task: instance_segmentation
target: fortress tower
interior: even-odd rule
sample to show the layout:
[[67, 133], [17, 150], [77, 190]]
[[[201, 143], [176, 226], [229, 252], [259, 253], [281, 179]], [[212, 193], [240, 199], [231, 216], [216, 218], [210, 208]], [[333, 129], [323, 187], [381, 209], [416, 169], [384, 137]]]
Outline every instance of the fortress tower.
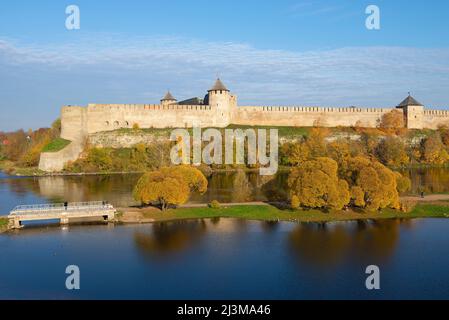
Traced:
[[235, 97], [231, 95], [229, 91], [219, 78], [218, 78], [211, 89], [208, 90], [208, 104], [215, 112], [215, 125], [219, 127], [226, 127], [231, 123], [232, 119], [232, 111], [233, 101], [235, 101]]
[[174, 98], [170, 92], [171, 91], [167, 91], [167, 92], [163, 98], [161, 100], [161, 105], [168, 105], [177, 103], [177, 99]]
[[424, 110], [424, 106], [416, 100], [409, 94], [407, 98], [402, 101], [397, 107], [398, 108], [403, 110], [405, 127], [409, 129], [422, 129], [423, 127]]

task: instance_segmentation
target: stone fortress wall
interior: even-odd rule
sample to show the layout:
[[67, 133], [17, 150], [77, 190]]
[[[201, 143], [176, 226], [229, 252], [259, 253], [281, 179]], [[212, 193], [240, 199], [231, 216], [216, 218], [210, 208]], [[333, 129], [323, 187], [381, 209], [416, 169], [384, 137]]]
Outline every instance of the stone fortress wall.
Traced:
[[405, 126], [410, 129], [436, 129], [441, 125], [449, 125], [449, 111], [443, 110], [428, 110], [409, 95], [398, 107], [384, 108], [334, 107], [284, 106], [237, 106], [237, 97], [231, 93], [218, 78], [213, 87], [209, 91], [203, 103], [195, 105], [186, 105], [178, 101], [168, 92], [159, 104], [90, 104], [86, 107], [76, 106], [64, 106], [61, 111], [62, 138], [72, 141], [66, 151], [62, 150], [59, 155], [51, 155], [41, 154], [40, 169], [47, 171], [61, 171], [65, 162], [77, 159], [81, 151], [81, 147], [88, 135], [100, 132], [111, 131], [123, 128], [132, 128], [135, 124], [142, 128], [183, 128], [195, 126], [208, 127], [226, 127], [231, 124], [253, 126], [269, 126], [330, 127], [345, 126], [378, 127], [383, 115], [394, 110], [402, 111], [405, 121]]

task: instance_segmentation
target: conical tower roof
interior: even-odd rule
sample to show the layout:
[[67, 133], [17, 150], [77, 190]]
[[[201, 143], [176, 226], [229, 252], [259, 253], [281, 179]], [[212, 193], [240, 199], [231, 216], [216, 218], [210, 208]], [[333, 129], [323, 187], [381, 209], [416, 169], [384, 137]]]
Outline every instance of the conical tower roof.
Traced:
[[207, 91], [215, 91], [220, 90], [225, 91], [229, 91], [219, 78], [218, 77], [214, 84], [212, 88], [209, 90]]
[[167, 92], [164, 97], [163, 97], [161, 101], [173, 100], [177, 101], [176, 100], [170, 92], [171, 91], [167, 91]]
[[403, 100], [398, 106], [399, 107], [416, 106], [423, 106], [422, 104], [415, 99], [409, 94], [408, 97]]

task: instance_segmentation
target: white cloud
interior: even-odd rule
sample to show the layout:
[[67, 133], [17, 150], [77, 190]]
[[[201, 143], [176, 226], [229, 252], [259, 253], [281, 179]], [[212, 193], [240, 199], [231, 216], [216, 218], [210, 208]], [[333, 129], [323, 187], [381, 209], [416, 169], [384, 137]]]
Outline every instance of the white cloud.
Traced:
[[[242, 104], [267, 104], [341, 105], [392, 106], [410, 90], [416, 94], [418, 99], [427, 104], [441, 104], [449, 102], [449, 94], [446, 89], [449, 85], [449, 49], [428, 49], [393, 47], [356, 47], [300, 52], [280, 50], [262, 50], [243, 43], [207, 42], [175, 37], [129, 37], [122, 35], [95, 35], [73, 43], [57, 44], [39, 44], [27, 45], [9, 40], [0, 40], [0, 67], [7, 66], [29, 70], [29, 77], [45, 77], [46, 72], [77, 74], [86, 78], [98, 77], [120, 91], [122, 99], [134, 102], [142, 97], [156, 99], [169, 87], [179, 98], [203, 94], [218, 73], [224, 81], [240, 98]], [[137, 93], [130, 85], [135, 78], [149, 82], [146, 90]], [[0, 85], [8, 78], [5, 74], [0, 77]], [[86, 86], [96, 85], [86, 80]], [[121, 79], [119, 89], [116, 79]]]

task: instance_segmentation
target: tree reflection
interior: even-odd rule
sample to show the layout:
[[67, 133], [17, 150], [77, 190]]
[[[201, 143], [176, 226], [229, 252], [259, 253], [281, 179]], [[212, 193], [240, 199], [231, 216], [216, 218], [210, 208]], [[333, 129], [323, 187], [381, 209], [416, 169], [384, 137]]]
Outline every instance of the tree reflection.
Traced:
[[343, 259], [350, 247], [351, 239], [346, 229], [343, 225], [339, 225], [331, 229], [322, 224], [299, 224], [289, 235], [289, 244], [292, 251], [300, 260], [318, 266], [323, 266], [330, 267], [336, 265]]
[[152, 226], [152, 230], [147, 232], [139, 231], [135, 231], [134, 238], [138, 248], [147, 253], [157, 256], [162, 256], [172, 254], [186, 249], [196, 243], [207, 232], [207, 227], [204, 220], [196, 220], [194, 221], [188, 221], [166, 222], [157, 223]]
[[399, 238], [400, 226], [401, 222], [397, 219], [393, 219], [389, 220], [380, 220], [365, 222], [364, 223], [366, 227], [362, 229], [358, 228], [354, 234], [352, 239], [354, 250], [354, 254], [359, 258], [365, 261], [370, 260], [381, 262], [386, 260], [393, 255], [397, 243]]
[[374, 263], [379, 263], [386, 260], [393, 255], [395, 249], [398, 242], [399, 236], [400, 220], [382, 220], [366, 222], [356, 222], [355, 228], [351, 228], [347, 223], [334, 225], [330, 226], [325, 224], [299, 224], [289, 235], [289, 246], [294, 255], [302, 261], [315, 266], [330, 268], [348, 259], [367, 261]]

